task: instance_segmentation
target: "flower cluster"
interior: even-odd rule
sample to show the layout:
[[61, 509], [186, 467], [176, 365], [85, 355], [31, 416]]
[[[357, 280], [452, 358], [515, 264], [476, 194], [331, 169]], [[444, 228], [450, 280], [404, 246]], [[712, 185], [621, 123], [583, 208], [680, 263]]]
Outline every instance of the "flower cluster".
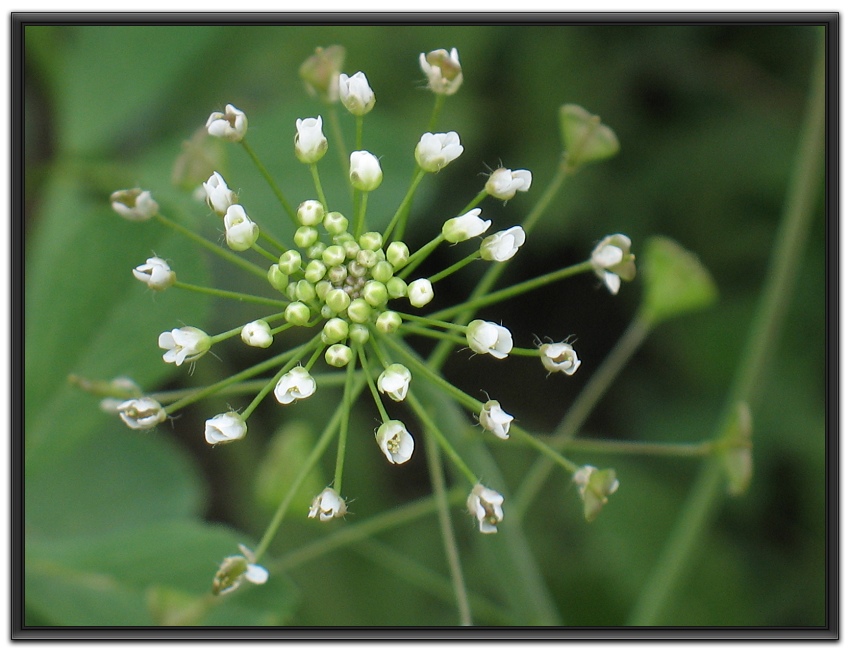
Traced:
[[[379, 453], [392, 465], [403, 465], [415, 455], [417, 433], [389, 414], [393, 404], [404, 402], [418, 418], [422, 431], [432, 434], [472, 487], [466, 505], [482, 533], [494, 533], [504, 517], [502, 494], [481, 484], [416, 397], [418, 382], [444, 388], [456, 402], [473, 410], [481, 427], [503, 441], [513, 432], [523, 439], [530, 437], [494, 399], [482, 402], [448, 383], [440, 374], [438, 364], [421, 361], [405, 342], [405, 335], [423, 336], [500, 361], [512, 355], [537, 356], [546, 372], [573, 376], [582, 364], [571, 343], [547, 340], [530, 349], [515, 347], [514, 336], [505, 324], [465, 317], [477, 308], [553, 281], [552, 275], [495, 292], [485, 287], [468, 301], [430, 314], [421, 313], [436, 299], [439, 283], [467, 264], [504, 264], [518, 254], [529, 236], [522, 223], [489, 233], [499, 213], [483, 204], [489, 196], [503, 203], [531, 190], [532, 172], [522, 169], [496, 168], [470, 204], [444, 219], [433, 240], [417, 248], [403, 238], [414, 191], [427, 175], [442, 171], [465, 152], [457, 131], [425, 132], [410, 150], [417, 169], [409, 192], [388, 223], [368, 225], [367, 196], [379, 189], [384, 176], [379, 156], [361, 146], [363, 120], [376, 106], [376, 95], [362, 70], [349, 76], [341, 71], [345, 51], [337, 46], [317, 51], [299, 71], [309, 90], [334, 110], [338, 102], [357, 123], [356, 147], [345, 156], [353, 207], [331, 206], [323, 193], [318, 166], [330, 148], [322, 115], [294, 120], [294, 156], [311, 170], [313, 186], [293, 209], [276, 183], [266, 175], [292, 225], [291, 243], [281, 244], [251, 215], [219, 170], [211, 170], [200, 191], [210, 211], [220, 218], [226, 247], [221, 255], [232, 262], [235, 254], [252, 254], [263, 266], [246, 257], [241, 265], [267, 280], [262, 296], [250, 295], [252, 301], [270, 306], [268, 313], [214, 336], [190, 325], [163, 331], [157, 340], [165, 363], [193, 365], [219, 342], [238, 335], [246, 346], [271, 350], [279, 339], [299, 344], [212, 387], [217, 391], [272, 371], [253, 400], [244, 409], [231, 408], [206, 420], [204, 438], [213, 447], [246, 438], [250, 415], [269, 393], [280, 406], [291, 406], [324, 391], [312, 371], [321, 358], [330, 370], [344, 374], [344, 398], [332, 421], [341, 440], [348, 436], [348, 409], [361, 391], [368, 387], [381, 420], [374, 434]], [[593, 270], [613, 294], [636, 275], [630, 239], [618, 233], [604, 238], [586, 261], [561, 270], [559, 278]], [[178, 410], [215, 392], [204, 388], [163, 406], [156, 395], [135, 397], [117, 404], [116, 412], [131, 429], [152, 429]], [[457, 92], [464, 81], [458, 51], [454, 49], [420, 54], [419, 62], [430, 89], [441, 101]], [[234, 590], [244, 580], [260, 585], [269, 575], [250, 551], [242, 547], [242, 555], [225, 558], [214, 581], [215, 594]], [[209, 136], [242, 145], [256, 163], [258, 159], [248, 143], [248, 121], [245, 112], [228, 103], [223, 112], [213, 112], [205, 122]], [[154, 219], [174, 227], [147, 190], [135, 189], [114, 192], [110, 202], [119, 216], [138, 221]], [[154, 256], [132, 270], [133, 276], [152, 290], [216, 291], [181, 282], [165, 259]], [[618, 487], [612, 476], [567, 462], [584, 501], [596, 511]], [[307, 511], [308, 517], [329, 522], [349, 513], [341, 494], [341, 469], [331, 485], [319, 492]], [[442, 243], [469, 249], [465, 257], [437, 274], [417, 276], [418, 266]]]

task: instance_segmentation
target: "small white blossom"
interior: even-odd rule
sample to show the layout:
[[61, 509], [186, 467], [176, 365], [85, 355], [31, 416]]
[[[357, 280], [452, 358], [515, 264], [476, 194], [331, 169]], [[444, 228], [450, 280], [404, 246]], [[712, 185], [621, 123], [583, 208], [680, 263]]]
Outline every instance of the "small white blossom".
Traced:
[[239, 414], [234, 411], [220, 414], [206, 421], [205, 426], [205, 438], [208, 443], [212, 445], [227, 443], [241, 439], [245, 437], [247, 433], [247, 424]]
[[382, 182], [383, 174], [378, 159], [374, 155], [367, 151], [355, 151], [350, 154], [350, 168], [349, 177], [352, 185], [355, 189], [368, 192], [376, 189]]
[[453, 131], [446, 133], [426, 133], [422, 135], [415, 149], [415, 158], [420, 167], [427, 172], [437, 172], [461, 155], [464, 149], [460, 142], [459, 135]]
[[398, 363], [395, 363], [388, 366], [379, 376], [377, 382], [377, 387], [382, 393], [386, 394], [393, 400], [399, 402], [404, 400], [408, 391], [412, 376], [408, 368]]
[[443, 49], [434, 50], [426, 54], [420, 53], [420, 65], [428, 80], [430, 89], [436, 94], [451, 95], [457, 92], [463, 80], [462, 70], [456, 48], [452, 48], [450, 53]]
[[414, 449], [414, 440], [401, 421], [396, 420], [392, 420], [384, 423], [376, 430], [376, 439], [380, 448], [390, 463], [395, 464], [402, 464], [408, 461], [412, 456]]
[[235, 204], [237, 200], [236, 193], [230, 189], [221, 175], [217, 172], [213, 172], [207, 181], [203, 182], [202, 186], [205, 196], [206, 201], [211, 210], [223, 216], [231, 205]]
[[504, 516], [502, 506], [504, 498], [500, 493], [476, 483], [467, 499], [467, 510], [478, 519], [480, 533], [494, 533], [498, 531], [496, 525], [502, 521]]
[[550, 373], [561, 372], [570, 376], [576, 372], [581, 363], [573, 347], [569, 344], [565, 342], [557, 343], [545, 343], [540, 345], [539, 350], [539, 354], [543, 365]]
[[156, 201], [154, 201], [150, 192], [139, 188], [114, 191], [110, 196], [111, 205], [114, 211], [126, 219], [133, 221], [145, 221], [151, 218], [158, 213], [159, 207]]
[[176, 280], [176, 274], [171, 269], [165, 260], [157, 257], [152, 257], [147, 259], [145, 264], [140, 265], [133, 269], [133, 274], [136, 279], [144, 283], [153, 290], [158, 291], [162, 291], [172, 286]]
[[482, 427], [491, 432], [501, 439], [508, 439], [509, 433], [510, 425], [514, 417], [506, 413], [501, 407], [499, 402], [495, 400], [488, 400], [483, 406], [479, 416], [479, 422]]
[[480, 248], [480, 255], [485, 260], [503, 262], [513, 257], [524, 243], [526, 239], [526, 235], [521, 226], [515, 226], [506, 230], [500, 231], [484, 239]]
[[375, 104], [376, 99], [373, 91], [369, 85], [367, 78], [363, 72], [358, 72], [350, 77], [343, 73], [339, 75], [339, 98], [341, 103], [345, 106], [348, 111], [354, 115], [362, 116], [371, 111]]
[[530, 171], [522, 169], [520, 170], [512, 170], [504, 168], [499, 168], [492, 173], [485, 185], [486, 191], [492, 196], [498, 199], [507, 201], [513, 198], [517, 192], [525, 192], [529, 190], [532, 182], [532, 175]]
[[264, 320], [257, 320], [249, 323], [244, 326], [241, 332], [241, 338], [246, 345], [261, 348], [267, 348], [273, 343], [273, 338], [269, 324]]
[[314, 499], [308, 513], [308, 518], [317, 518], [323, 522], [339, 517], [343, 517], [347, 512], [346, 503], [336, 491], [330, 487], [327, 487]]
[[423, 278], [414, 281], [408, 285], [408, 297], [412, 306], [419, 308], [428, 304], [434, 297], [434, 292], [431, 282]]
[[187, 361], [191, 362], [199, 358], [208, 351], [211, 345], [211, 338], [202, 330], [188, 326], [161, 333], [158, 339], [158, 346], [167, 352], [162, 356], [165, 363], [173, 363], [178, 366]]
[[238, 142], [243, 139], [247, 131], [247, 119], [246, 114], [229, 103], [225, 108], [225, 112], [213, 112], [209, 117], [206, 124], [207, 131], [211, 136], [234, 142]]
[[316, 118], [296, 119], [296, 133], [294, 141], [295, 147], [295, 153], [297, 157], [302, 163], [311, 164], [318, 162], [325, 154], [328, 148], [328, 142], [322, 131], [322, 119], [320, 115]]
[[242, 206], [238, 204], [233, 204], [228, 208], [224, 217], [225, 235], [226, 241], [229, 247], [235, 251], [244, 251], [250, 248], [254, 245], [259, 235], [259, 226], [250, 219]]
[[442, 234], [446, 241], [453, 243], [458, 243], [483, 234], [488, 229], [491, 224], [491, 220], [484, 220], [479, 217], [481, 212], [481, 208], [474, 208], [463, 215], [449, 219], [444, 224], [442, 228]]
[[467, 326], [466, 335], [470, 347], [475, 353], [489, 354], [498, 359], [505, 359], [513, 347], [512, 335], [508, 329], [495, 323], [481, 320], [474, 320]]
[[279, 403], [287, 405], [301, 399], [305, 399], [311, 396], [315, 393], [317, 385], [315, 380], [304, 367], [297, 366], [281, 377], [276, 385], [274, 392], [275, 396]]
[[606, 237], [596, 246], [591, 255], [591, 263], [597, 276], [602, 279], [611, 294], [617, 294], [622, 280], [629, 281], [633, 280], [636, 274], [635, 257], [630, 251], [631, 241], [627, 236], [620, 234], [614, 234]]
[[259, 585], [266, 583], [269, 577], [269, 573], [267, 569], [257, 564], [253, 552], [240, 543], [239, 547], [242, 555], [226, 557], [221, 564], [213, 580], [212, 591], [214, 595], [223, 595], [237, 589], [241, 584], [243, 580]]
[[149, 397], [141, 397], [132, 399], [119, 403], [116, 408], [120, 417], [125, 424], [131, 428], [137, 430], [146, 430], [154, 427], [165, 420], [167, 416], [160, 403]]

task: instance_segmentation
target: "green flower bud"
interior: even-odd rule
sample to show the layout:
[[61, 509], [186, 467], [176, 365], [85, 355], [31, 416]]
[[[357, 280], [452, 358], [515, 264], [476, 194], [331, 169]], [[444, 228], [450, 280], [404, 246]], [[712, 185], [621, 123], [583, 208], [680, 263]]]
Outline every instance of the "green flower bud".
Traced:
[[327, 349], [325, 353], [325, 360], [330, 366], [339, 367], [345, 367], [353, 358], [353, 352], [348, 346], [341, 344], [334, 344]]
[[319, 235], [317, 229], [309, 226], [301, 226], [296, 231], [293, 237], [293, 240], [298, 247], [306, 249], [314, 244], [317, 240]]
[[295, 294], [298, 300], [304, 302], [309, 302], [316, 298], [316, 293], [315, 286], [309, 280], [302, 279], [297, 282]]
[[397, 312], [391, 311], [384, 311], [377, 317], [376, 324], [379, 331], [386, 334], [390, 334], [396, 332], [402, 323], [402, 318]]
[[330, 267], [341, 264], [345, 261], [346, 257], [345, 250], [343, 246], [335, 244], [327, 247], [322, 254], [322, 259], [327, 266]]
[[352, 343], [361, 345], [365, 344], [369, 341], [370, 335], [369, 328], [362, 324], [352, 324], [349, 329], [349, 338]]
[[400, 241], [391, 242], [386, 249], [386, 258], [392, 265], [394, 269], [398, 269], [408, 261], [410, 254], [409, 249], [405, 243]]
[[346, 259], [351, 260], [356, 258], [361, 250], [360, 245], [352, 238], [344, 241], [340, 243], [345, 251]]
[[274, 264], [269, 267], [267, 275], [269, 282], [273, 288], [281, 292], [285, 290], [289, 282], [288, 275], [281, 270], [278, 264]]
[[347, 310], [351, 303], [351, 298], [344, 290], [337, 288], [328, 291], [325, 297], [325, 304], [329, 307], [336, 313], [343, 313]]
[[333, 287], [329, 281], [325, 280], [320, 280], [316, 285], [316, 291], [318, 298], [322, 301], [324, 301], [327, 294]]
[[376, 262], [374, 266], [371, 269], [371, 273], [373, 278], [378, 281], [384, 283], [388, 282], [393, 275], [393, 266], [388, 261], [384, 260]]
[[336, 314], [328, 305], [324, 305], [321, 307], [320, 314], [321, 318], [327, 320], [332, 318], [336, 316]]
[[347, 267], [340, 265], [332, 267], [328, 272], [327, 275], [329, 282], [336, 284], [342, 284], [348, 276], [348, 272]]
[[619, 150], [619, 141], [611, 128], [601, 123], [599, 116], [593, 115], [580, 106], [573, 104], [562, 105], [559, 112], [561, 134], [567, 165], [575, 166], [594, 161], [606, 159], [616, 154]]
[[309, 258], [317, 260], [321, 258], [326, 246], [323, 242], [317, 242], [311, 246], [307, 250], [307, 254]]
[[367, 268], [355, 260], [348, 262], [347, 269], [349, 274], [354, 277], [361, 277], [365, 276], [367, 272]]
[[363, 298], [373, 307], [380, 307], [386, 304], [389, 298], [389, 296], [385, 284], [375, 280], [371, 280], [366, 282], [363, 288], [362, 293]]
[[285, 308], [284, 315], [287, 322], [297, 326], [305, 326], [309, 323], [311, 315], [310, 307], [298, 301], [294, 301]]
[[333, 344], [345, 340], [349, 334], [349, 326], [348, 321], [335, 317], [328, 320], [323, 327], [321, 338], [325, 344]]
[[291, 281], [287, 286], [285, 293], [287, 297], [292, 301], [296, 301], [296, 290], [297, 284], [295, 281]]
[[293, 274], [301, 269], [302, 260], [301, 253], [294, 249], [283, 252], [279, 259], [279, 264], [280, 270], [286, 274]]
[[306, 226], [315, 226], [321, 223], [325, 216], [326, 212], [321, 202], [314, 200], [308, 200], [301, 203], [297, 210], [297, 219], [300, 224]]
[[378, 261], [378, 258], [376, 252], [366, 249], [362, 249], [358, 253], [355, 260], [361, 265], [368, 269], [372, 268]]
[[357, 323], [366, 323], [371, 317], [374, 309], [362, 298], [358, 298], [353, 300], [352, 300], [347, 310], [347, 314], [351, 320]]
[[338, 212], [334, 211], [335, 212], [327, 212], [323, 221], [323, 225], [327, 232], [332, 235], [336, 235], [346, 232], [349, 223], [348, 219]]
[[398, 277], [392, 277], [386, 284], [387, 290], [391, 298], [399, 298], [407, 296], [407, 285], [405, 281]]
[[361, 248], [373, 251], [379, 250], [383, 244], [383, 235], [377, 232], [366, 232], [360, 236], [359, 241]]

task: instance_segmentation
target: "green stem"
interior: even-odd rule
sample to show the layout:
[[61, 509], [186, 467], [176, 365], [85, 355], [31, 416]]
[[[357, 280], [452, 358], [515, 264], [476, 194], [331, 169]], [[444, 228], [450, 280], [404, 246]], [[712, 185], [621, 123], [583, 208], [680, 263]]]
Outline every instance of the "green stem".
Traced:
[[211, 344], [215, 344], [240, 334], [244, 326], [245, 325], [241, 325], [234, 328], [216, 335], [210, 336]]
[[284, 306], [288, 305], [289, 301], [278, 300], [231, 291], [221, 290], [217, 288], [212, 288], [176, 281], [173, 287], [200, 293], [238, 301], [273, 306]]
[[445, 278], [473, 262], [481, 258], [480, 252], [477, 250], [463, 259], [457, 262], [440, 272], [439, 272], [428, 278], [429, 282], [434, 283]]
[[582, 438], [578, 439], [554, 439], [545, 439], [555, 450], [585, 453], [604, 454], [686, 458], [691, 457], [706, 457], [716, 452], [717, 448], [717, 443], [713, 441], [707, 441], [695, 443], [660, 443]]
[[256, 243], [254, 243], [251, 248], [253, 250], [270, 260], [275, 264], [279, 262], [279, 257], [269, 252]]
[[408, 313], [404, 313], [396, 311], [398, 315], [402, 317], [402, 319], [416, 322], [424, 324], [427, 326], [432, 326], [449, 330], [454, 330], [466, 333], [467, 326], [428, 317]]
[[295, 225], [299, 226], [296, 214], [271, 175], [256, 154], [252, 148], [248, 145], [247, 140], [243, 138], [241, 142], [242, 146], [270, 187], [277, 198], [279, 202]]
[[262, 278], [267, 280], [267, 271], [262, 268], [207, 240], [201, 236], [161, 214], [158, 214], [154, 217], [161, 223], [173, 229], [203, 247], [242, 269]]
[[327, 202], [323, 190], [318, 171], [318, 167], [316, 163], [313, 163], [309, 166], [318, 198], [326, 212], [327, 210]]
[[365, 224], [365, 218], [368, 196], [368, 192], [360, 192], [360, 200], [358, 204], [355, 220], [354, 237], [359, 238], [363, 232]]
[[461, 210], [458, 216], [462, 216], [474, 208], [486, 198], [489, 194], [486, 189], [482, 189], [470, 203], [465, 207]]
[[444, 236], [440, 234], [411, 254], [397, 275], [403, 279], [407, 278], [421, 262], [423, 262], [427, 257], [440, 243], [444, 241]]
[[383, 405], [379, 392], [370, 371], [368, 363], [363, 348], [358, 346], [357, 349], [357, 353], [367, 382], [377, 408], [384, 423], [390, 421], [391, 419]]
[[[269, 379], [260, 379], [251, 381], [237, 382], [221, 390], [218, 394], [222, 396], [236, 396], [256, 393], [266, 385]], [[199, 391], [205, 388], [192, 388], [154, 392], [147, 395], [161, 403], [178, 400]], [[345, 381], [345, 374], [333, 373], [324, 373], [313, 376], [320, 388], [343, 385]], [[355, 378], [359, 379], [360, 374], [356, 373]], [[133, 398], [131, 395], [126, 398]], [[109, 394], [99, 394], [104, 396]]]
[[420, 168], [417, 168], [410, 185], [401, 203], [393, 216], [384, 232], [383, 237], [384, 243], [388, 242], [394, 228], [398, 225], [402, 228], [396, 234], [395, 239], [400, 240], [403, 238], [404, 226], [398, 223], [405, 217], [411, 206], [414, 194], [418, 186], [427, 173]]
[[[719, 421], [716, 437], [722, 437], [732, 412], [741, 400], [750, 403], [754, 399], [770, 353], [774, 352], [780, 325], [784, 323], [788, 302], [802, 257], [811, 221], [823, 187], [821, 177], [824, 160], [825, 88], [824, 45], [821, 31], [803, 126], [782, 218], [766, 276], [766, 280], [748, 339], [744, 348], [745, 353], [730, 389], [726, 408]], [[683, 508], [679, 519], [651, 573], [628, 621], [630, 625], [647, 626], [658, 624], [682, 575], [687, 568], [716, 505], [724, 477], [718, 460], [713, 458], [707, 461]]]
[[433, 133], [436, 127], [438, 117], [445, 103], [447, 95], [443, 94], [435, 94], [435, 101], [429, 121], [427, 131]]
[[468, 346], [468, 343], [465, 339], [457, 337], [453, 335], [411, 325], [403, 324], [400, 329], [401, 332], [413, 334], [435, 339], [443, 340], [461, 346]]
[[355, 151], [361, 151], [362, 149], [363, 130], [364, 116], [362, 115], [356, 115], [355, 118]]
[[[349, 170], [349, 166], [348, 153], [345, 144], [338, 112], [336, 105], [330, 105], [328, 114], [330, 118], [331, 128], [339, 158], [339, 161], [344, 178], [348, 178]], [[350, 190], [354, 190], [349, 186]]]
[[341, 495], [342, 491], [342, 479], [349, 424], [350, 409], [354, 398], [352, 395], [354, 380], [355, 358], [353, 356], [347, 367], [346, 378], [343, 395], [342, 412], [340, 424], [340, 432], [338, 442], [336, 465], [334, 477], [334, 490]]

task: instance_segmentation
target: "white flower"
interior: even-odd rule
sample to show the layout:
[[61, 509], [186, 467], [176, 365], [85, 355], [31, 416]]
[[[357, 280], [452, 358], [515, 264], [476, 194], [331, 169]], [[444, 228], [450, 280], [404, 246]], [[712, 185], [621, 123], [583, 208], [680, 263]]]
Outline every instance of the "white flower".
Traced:
[[241, 332], [241, 338], [245, 344], [254, 347], [263, 348], [267, 348], [273, 343], [273, 338], [269, 324], [263, 320], [257, 320], [249, 323], [244, 326]]
[[399, 363], [395, 363], [388, 366], [379, 376], [377, 382], [377, 387], [382, 393], [386, 394], [393, 400], [399, 402], [404, 400], [408, 391], [410, 382], [412, 377], [409, 369]]
[[256, 241], [259, 235], [259, 226], [250, 219], [241, 205], [237, 204], [233, 204], [228, 208], [224, 217], [225, 235], [226, 241], [229, 247], [235, 251], [243, 251], [252, 247]]
[[317, 518], [322, 522], [327, 521], [333, 518], [342, 517], [347, 513], [346, 503], [336, 491], [330, 487], [327, 487], [314, 499], [308, 513], [308, 518]]
[[463, 80], [462, 70], [456, 48], [452, 48], [451, 54], [444, 49], [433, 50], [427, 54], [420, 54], [420, 66], [427, 77], [431, 90], [437, 94], [451, 95], [457, 92]]
[[501, 439], [508, 439], [509, 433], [510, 425], [514, 417], [503, 411], [498, 401], [494, 400], [488, 400], [483, 406], [479, 416], [479, 422], [482, 427], [491, 432]]
[[376, 430], [376, 439], [380, 448], [390, 463], [395, 464], [402, 464], [408, 461], [412, 456], [414, 449], [414, 440], [401, 421], [396, 420], [392, 420], [384, 423]]
[[279, 403], [287, 405], [295, 401], [308, 398], [314, 394], [316, 390], [316, 381], [304, 367], [297, 366], [281, 377], [276, 385], [274, 392], [275, 396]]
[[318, 162], [324, 155], [328, 148], [328, 142], [322, 131], [322, 119], [320, 115], [316, 118], [296, 119], [295, 152], [296, 156], [302, 163], [311, 164]]
[[608, 469], [600, 470], [590, 465], [586, 465], [578, 469], [573, 475], [573, 479], [577, 486], [581, 498], [584, 504], [584, 516], [587, 521], [592, 521], [597, 517], [603, 507], [608, 501], [608, 497], [618, 490], [619, 484], [614, 469]]
[[362, 116], [369, 112], [374, 106], [376, 100], [375, 95], [368, 82], [367, 78], [363, 72], [358, 72], [350, 77], [343, 73], [339, 74], [339, 99], [349, 112], [355, 115]]
[[221, 175], [217, 172], [213, 172], [207, 181], [203, 182], [202, 186], [208, 206], [214, 211], [220, 215], [224, 215], [229, 207], [237, 201], [236, 193], [229, 188]]
[[512, 349], [513, 343], [510, 331], [506, 328], [495, 323], [481, 320], [474, 320], [467, 326], [466, 335], [470, 347], [475, 353], [489, 354], [498, 359], [504, 359]]
[[483, 234], [488, 229], [491, 224], [491, 220], [484, 220], [479, 217], [481, 210], [480, 208], [474, 208], [463, 215], [449, 219], [444, 224], [442, 228], [442, 234], [446, 241], [453, 243], [458, 243]]
[[224, 139], [233, 142], [238, 142], [243, 139], [247, 131], [247, 119], [246, 114], [229, 103], [225, 109], [225, 113], [217, 112], [213, 112], [209, 117], [206, 124], [207, 131], [212, 136]]
[[379, 161], [374, 155], [367, 151], [355, 151], [350, 154], [350, 170], [349, 175], [352, 186], [356, 189], [368, 192], [376, 189], [381, 183], [383, 176]]
[[125, 424], [131, 428], [137, 430], [146, 430], [154, 427], [165, 420], [167, 416], [160, 403], [153, 399], [148, 397], [132, 399], [119, 403], [116, 408], [120, 417]]
[[629, 281], [633, 280], [636, 274], [635, 257], [630, 251], [631, 241], [627, 236], [620, 234], [614, 234], [606, 237], [596, 246], [591, 255], [591, 263], [597, 276], [601, 278], [612, 294], [617, 294], [622, 280]]
[[418, 308], [427, 305], [434, 297], [434, 293], [432, 285], [430, 281], [423, 278], [414, 281], [408, 285], [408, 297], [411, 305]]
[[545, 343], [540, 345], [539, 349], [539, 353], [543, 366], [550, 372], [562, 372], [567, 375], [571, 376], [576, 372], [581, 363], [573, 347], [564, 341], [559, 343]]
[[176, 274], [170, 268], [166, 261], [157, 257], [152, 257], [147, 259], [145, 264], [140, 265], [133, 269], [133, 274], [135, 278], [144, 283], [150, 288], [157, 291], [162, 291], [173, 285], [176, 280]]
[[144, 221], [149, 219], [158, 213], [159, 209], [158, 203], [154, 201], [149, 191], [137, 188], [114, 191], [110, 196], [111, 205], [114, 211], [126, 219], [133, 221]]
[[504, 168], [499, 168], [492, 173], [485, 185], [485, 190], [493, 197], [506, 201], [514, 197], [517, 191], [524, 192], [528, 191], [532, 182], [532, 175], [530, 171], [526, 170], [512, 170]]
[[476, 484], [473, 488], [467, 500], [467, 507], [470, 513], [478, 519], [480, 532], [485, 533], [493, 533], [497, 532], [496, 525], [502, 521], [504, 516], [502, 508], [504, 497], [499, 493], [480, 484]]
[[515, 226], [506, 230], [500, 231], [484, 239], [481, 245], [480, 250], [481, 257], [485, 260], [503, 262], [513, 257], [524, 243], [526, 238], [525, 233], [521, 226]]
[[236, 412], [232, 411], [226, 413], [220, 414], [206, 421], [205, 426], [205, 438], [208, 443], [212, 445], [224, 443], [229, 443], [244, 438], [247, 433], [247, 425], [243, 418]]
[[446, 133], [426, 133], [422, 135], [415, 149], [415, 158], [420, 167], [427, 172], [437, 172], [462, 154], [464, 148], [460, 143], [459, 135], [454, 131]]
[[255, 563], [255, 557], [252, 551], [240, 543], [239, 547], [242, 555], [226, 557], [221, 564], [213, 580], [212, 591], [214, 595], [223, 595], [237, 589], [244, 580], [260, 585], [266, 583], [269, 577], [269, 573], [267, 569]]
[[158, 346], [167, 352], [162, 356], [165, 363], [173, 363], [179, 366], [186, 361], [190, 362], [199, 358], [208, 351], [211, 345], [211, 338], [202, 330], [192, 327], [184, 327], [161, 333], [158, 339]]

